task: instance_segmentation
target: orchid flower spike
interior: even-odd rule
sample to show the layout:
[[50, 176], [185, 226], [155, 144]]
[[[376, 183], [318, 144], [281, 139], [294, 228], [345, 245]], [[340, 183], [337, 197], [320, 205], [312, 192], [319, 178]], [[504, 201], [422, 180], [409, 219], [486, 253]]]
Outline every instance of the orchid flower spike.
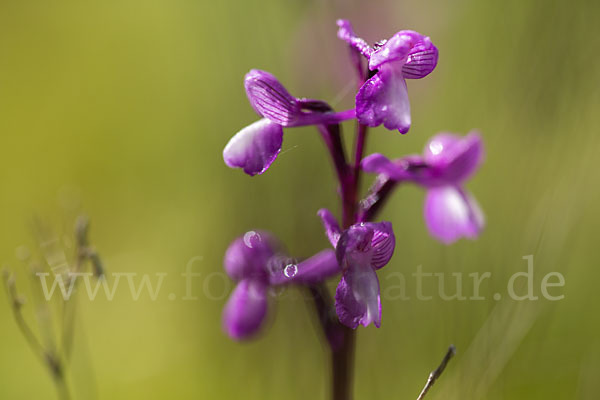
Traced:
[[370, 127], [375, 127], [382, 124], [389, 130], [397, 130], [402, 134], [407, 133], [411, 125], [410, 107], [405, 79], [419, 79], [431, 74], [438, 62], [438, 50], [431, 42], [429, 38], [414, 31], [408, 30], [399, 31], [388, 40], [381, 42], [375, 47], [371, 48], [364, 40], [356, 36], [349, 21], [345, 20], [338, 20], [338, 37], [346, 42], [355, 50], [368, 59], [368, 66], [372, 76], [362, 86], [356, 96], [356, 115], [359, 122]]
[[333, 112], [326, 102], [295, 98], [286, 89], [272, 74], [259, 70], [251, 70], [245, 77], [244, 84], [247, 96], [253, 109], [263, 118], [244, 128], [231, 138], [223, 152], [224, 161], [230, 168], [243, 168], [244, 172], [252, 176], [264, 173], [277, 157], [281, 150], [283, 138], [283, 127], [294, 127], [321, 124], [333, 124], [356, 117], [353, 109], [338, 113]]
[[341, 230], [334, 216], [326, 209], [321, 209], [318, 213], [321, 219], [330, 242], [336, 250], [336, 257], [342, 269], [342, 277], [336, 291], [335, 301], [336, 311], [341, 323], [355, 330], [360, 325], [367, 326], [372, 323], [378, 328], [381, 324], [381, 306], [379, 281], [377, 277], [376, 270], [385, 266], [392, 257], [395, 246], [395, 239], [391, 224], [387, 222], [371, 223], [360, 223], [353, 225], [344, 231]]
[[238, 282], [224, 309], [223, 316], [223, 328], [228, 335], [234, 339], [240, 340], [248, 338], [260, 330], [267, 314], [269, 287], [291, 284], [308, 284], [319, 282], [340, 272], [337, 260], [333, 250], [327, 249], [298, 264], [284, 254], [280, 243], [272, 234], [262, 231], [251, 231], [234, 240], [226, 251], [224, 262], [224, 267], [229, 277]]
[[464, 187], [465, 181], [472, 176], [481, 164], [484, 158], [483, 143], [478, 133], [473, 132], [463, 137], [448, 133], [441, 133], [430, 139], [425, 148], [424, 156], [411, 156], [391, 161], [381, 154], [373, 154], [363, 159], [361, 166], [364, 171], [377, 173], [397, 182], [413, 182], [425, 188], [427, 192], [424, 209], [424, 216], [428, 229], [432, 236], [447, 244], [452, 243], [462, 237], [473, 239], [479, 235], [485, 225], [485, 219], [480, 207], [475, 199]]

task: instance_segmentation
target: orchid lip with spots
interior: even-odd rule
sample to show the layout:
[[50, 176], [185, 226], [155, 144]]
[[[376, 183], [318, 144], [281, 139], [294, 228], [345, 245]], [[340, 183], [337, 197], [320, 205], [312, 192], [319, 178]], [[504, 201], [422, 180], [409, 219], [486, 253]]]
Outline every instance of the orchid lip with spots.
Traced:
[[[484, 160], [482, 138], [476, 131], [464, 136], [447, 133], [437, 134], [429, 140], [422, 155], [409, 155], [391, 159], [379, 153], [364, 156], [369, 128], [381, 127], [406, 134], [412, 125], [406, 80], [427, 78], [435, 69], [438, 61], [438, 50], [429, 37], [412, 30], [400, 30], [389, 38], [371, 45], [355, 34], [349, 20], [337, 20], [337, 36], [349, 47], [351, 56], [348, 61], [359, 80], [352, 110], [335, 111], [326, 101], [293, 96], [270, 72], [253, 69], [244, 78], [244, 88], [251, 106], [260, 118], [243, 128], [230, 139], [222, 152], [226, 166], [241, 169], [250, 176], [262, 175], [271, 167], [282, 149], [284, 133], [292, 127], [314, 126], [324, 142], [336, 174], [340, 207], [339, 218], [327, 209], [317, 211], [331, 247], [321, 248], [299, 262], [289, 256], [274, 234], [264, 231], [250, 231], [234, 240], [226, 251], [224, 265], [228, 274], [237, 284], [223, 311], [223, 329], [232, 339], [243, 340], [251, 338], [261, 331], [270, 308], [269, 287], [294, 285], [311, 294], [310, 303], [330, 349], [332, 360], [332, 399], [347, 399], [351, 397], [352, 363], [355, 330], [362, 326], [382, 327], [383, 317], [378, 270], [384, 267], [394, 268], [392, 257], [396, 246], [396, 235], [390, 221], [376, 221], [379, 213], [397, 187], [404, 184], [413, 184], [425, 189], [424, 219], [431, 236], [447, 245], [461, 238], [475, 239], [483, 231], [484, 219], [480, 206], [464, 186]], [[353, 120], [356, 135], [352, 152], [347, 154], [341, 123]], [[373, 185], [362, 196], [360, 184], [363, 173], [377, 174]], [[335, 277], [338, 283], [333, 297], [324, 282]], [[402, 232], [399, 237], [410, 233], [405, 225], [397, 224]]]

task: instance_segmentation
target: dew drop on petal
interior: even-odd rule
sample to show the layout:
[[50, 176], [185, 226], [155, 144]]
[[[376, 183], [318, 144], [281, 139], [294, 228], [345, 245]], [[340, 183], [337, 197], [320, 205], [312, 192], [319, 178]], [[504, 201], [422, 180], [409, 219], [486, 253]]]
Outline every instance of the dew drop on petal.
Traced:
[[433, 155], [438, 155], [443, 149], [443, 145], [441, 142], [437, 141], [434, 141], [429, 144], [429, 149]]
[[297, 274], [298, 270], [298, 268], [296, 264], [289, 264], [285, 266], [284, 271], [284, 275], [288, 278], [292, 278]]
[[253, 231], [249, 231], [244, 234], [243, 240], [245, 244], [248, 248], [253, 248], [254, 245], [259, 243], [261, 239], [259, 234], [257, 232]]

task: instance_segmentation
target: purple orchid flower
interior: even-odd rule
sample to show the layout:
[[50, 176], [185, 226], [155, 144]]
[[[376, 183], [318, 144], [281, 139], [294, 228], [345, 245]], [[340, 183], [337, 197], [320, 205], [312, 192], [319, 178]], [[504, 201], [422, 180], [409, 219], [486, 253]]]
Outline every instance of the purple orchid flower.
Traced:
[[244, 84], [247, 96], [253, 108], [263, 118], [244, 128], [231, 138], [223, 152], [224, 161], [230, 168], [243, 168], [244, 172], [252, 176], [264, 173], [276, 159], [282, 147], [283, 135], [283, 127], [293, 127], [322, 124], [334, 124], [356, 117], [353, 109], [338, 113], [332, 112], [330, 107], [323, 102], [312, 100], [295, 98], [286, 89], [272, 74], [259, 70], [251, 70], [245, 77]]
[[427, 188], [424, 210], [426, 224], [431, 234], [444, 243], [449, 244], [463, 237], [474, 239], [480, 234], [485, 222], [484, 216], [479, 205], [471, 194], [463, 188], [464, 183], [477, 170], [484, 158], [483, 146], [479, 133], [473, 132], [463, 137], [447, 133], [441, 133], [430, 139], [425, 148], [424, 156], [411, 156], [391, 161], [381, 154], [373, 154], [363, 159], [361, 166], [364, 171], [378, 173], [396, 182], [410, 181]]
[[238, 283], [231, 295], [224, 309], [223, 316], [223, 328], [230, 337], [239, 340], [249, 338], [259, 330], [267, 315], [268, 301], [268, 291], [270, 287], [288, 284], [308, 284], [319, 282], [340, 272], [340, 268], [333, 250], [327, 249], [298, 264], [295, 263], [283, 253], [281, 243], [270, 233], [262, 231], [251, 231], [233, 241], [225, 253], [224, 266], [228, 275]]
[[[330, 211], [321, 208], [318, 213], [333, 249], [324, 250], [297, 265], [287, 256], [279, 242], [269, 233], [252, 231], [236, 239], [227, 250], [224, 263], [227, 273], [237, 284], [223, 311], [223, 329], [231, 337], [239, 340], [248, 338], [260, 330], [267, 316], [272, 287], [291, 284], [303, 285], [311, 295], [312, 304], [331, 354], [332, 399], [352, 398], [353, 355], [355, 343], [351, 329], [370, 325], [381, 326], [382, 310], [378, 270], [388, 264], [395, 249], [395, 237], [391, 222], [373, 222], [399, 183], [407, 182], [416, 184], [426, 189], [424, 216], [427, 227], [433, 236], [447, 244], [462, 237], [476, 238], [484, 226], [484, 217], [476, 201], [465, 189], [465, 183], [483, 161], [483, 147], [479, 135], [475, 133], [462, 137], [446, 133], [438, 134], [428, 142], [423, 155], [412, 155], [391, 161], [381, 154], [373, 154], [363, 159], [370, 127], [381, 126], [405, 134], [412, 126], [406, 79], [423, 79], [437, 67], [438, 50], [428, 37], [411, 30], [399, 31], [390, 38], [371, 45], [357, 36], [348, 20], [338, 20], [338, 37], [347, 43], [350, 49], [350, 61], [358, 74], [359, 87], [355, 95], [355, 109], [336, 113], [326, 102], [295, 97], [270, 73], [253, 69], [245, 76], [244, 87], [251, 106], [262, 118], [242, 129], [230, 139], [223, 151], [224, 162], [231, 168], [240, 168], [251, 176], [265, 173], [282, 150], [284, 128], [315, 125], [326, 147], [336, 173], [343, 229]], [[340, 122], [356, 118], [354, 142], [351, 151], [345, 146]], [[366, 198], [359, 201], [362, 172], [373, 172], [378, 174]], [[324, 280], [341, 273], [334, 301]], [[455, 351], [452, 346], [442, 362], [442, 368]]]
[[392, 257], [395, 246], [395, 239], [390, 222], [369, 223], [359, 223], [351, 226], [344, 231], [341, 230], [337, 221], [328, 209], [320, 209], [318, 214], [322, 220], [329, 241], [336, 250], [336, 256], [343, 273], [341, 280], [336, 291], [336, 312], [341, 322], [352, 329], [356, 329], [360, 325], [367, 326], [372, 323], [379, 328], [381, 324], [381, 312], [380, 289], [376, 271], [386, 265]]
[[411, 123], [410, 108], [405, 79], [420, 79], [431, 73], [437, 64], [438, 56], [438, 50], [431, 42], [429, 38], [414, 31], [408, 30], [399, 31], [388, 40], [377, 44], [374, 48], [369, 47], [366, 41], [356, 36], [349, 21], [345, 20], [338, 20], [338, 37], [346, 42], [359, 53], [366, 57], [368, 61], [368, 68], [373, 74], [362, 86], [356, 96], [356, 116], [360, 123], [374, 128], [382, 124], [389, 130], [397, 130], [403, 134], [409, 131]]

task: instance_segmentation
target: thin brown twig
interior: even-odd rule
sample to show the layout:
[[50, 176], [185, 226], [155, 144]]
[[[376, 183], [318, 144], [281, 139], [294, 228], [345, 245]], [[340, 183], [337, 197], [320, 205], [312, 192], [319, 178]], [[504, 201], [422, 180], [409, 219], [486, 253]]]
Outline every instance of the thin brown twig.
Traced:
[[429, 375], [428, 379], [423, 389], [417, 399], [418, 400], [422, 400], [428, 392], [438, 378], [440, 377], [449, 361], [456, 353], [456, 349], [454, 345], [450, 345], [447, 352], [439, 366], [433, 371]]
[[3, 273], [4, 284], [6, 291], [16, 323], [34, 353], [45, 363], [45, 352], [44, 348], [27, 323], [22, 315], [21, 308], [23, 304], [23, 300], [17, 295], [14, 277], [8, 270], [4, 270]]
[[52, 352], [45, 349], [25, 320], [21, 311], [24, 300], [17, 294], [14, 276], [6, 270], [3, 271], [4, 284], [17, 326], [25, 338], [28, 344], [34, 353], [49, 370], [56, 386], [59, 399], [64, 400], [70, 400], [70, 395], [67, 383], [63, 371], [61, 360], [55, 356]]
[[74, 298], [63, 302], [63, 321], [61, 347], [62, 353], [65, 361], [67, 364], [70, 360], [72, 350], [74, 342], [74, 330], [76, 310], [76, 299]]
[[[56, 339], [51, 321], [49, 324], [45, 317], [42, 322], [38, 312], [37, 320], [41, 333], [46, 333], [48, 337], [47, 345], [40, 341], [23, 316], [22, 309], [25, 300], [18, 294], [14, 276], [6, 269], [3, 273], [4, 284], [14, 317], [18, 327], [30, 347], [43, 364], [48, 368], [55, 384], [59, 399], [69, 400], [71, 396], [65, 372], [66, 364], [70, 358], [73, 343], [74, 321], [76, 309], [76, 302], [63, 299], [61, 321], [57, 322], [61, 325], [60, 332], [60, 344]], [[44, 251], [43, 258], [46, 264], [55, 275], [61, 274], [70, 279], [74, 279], [72, 275], [79, 273], [84, 267], [86, 263], [90, 262], [94, 275], [101, 278], [104, 273], [101, 260], [97, 252], [88, 242], [89, 221], [87, 217], [79, 217], [76, 222], [75, 230], [76, 252], [73, 264], [69, 263], [64, 252], [57, 253], [50, 253], [48, 247], [58, 243], [58, 239], [49, 236], [39, 222], [35, 225], [40, 241], [40, 248]], [[34, 284], [37, 276], [35, 267], [32, 263], [32, 290], [41, 307], [48, 308], [48, 302], [42, 302], [38, 292], [39, 286]], [[61, 271], [56, 270], [61, 266]], [[44, 310], [50, 315], [49, 310]]]

